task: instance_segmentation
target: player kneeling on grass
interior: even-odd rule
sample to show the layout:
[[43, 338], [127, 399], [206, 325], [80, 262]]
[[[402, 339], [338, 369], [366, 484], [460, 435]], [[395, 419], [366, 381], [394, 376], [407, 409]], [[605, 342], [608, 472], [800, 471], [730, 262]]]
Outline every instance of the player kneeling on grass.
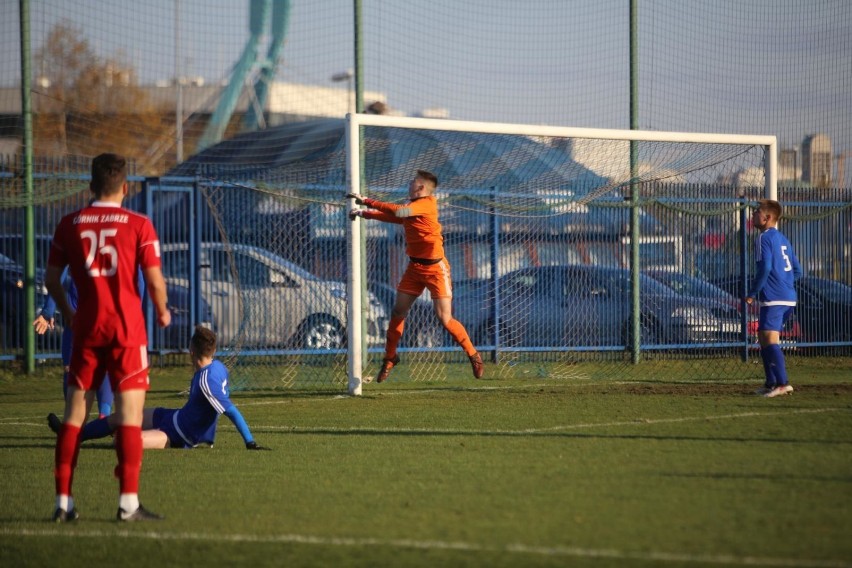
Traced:
[[[249, 450], [268, 450], [256, 443], [244, 418], [229, 398], [228, 379], [228, 370], [222, 363], [214, 359], [216, 348], [216, 334], [203, 326], [197, 326], [190, 342], [190, 354], [195, 372], [192, 378], [188, 400], [181, 409], [172, 409], [160, 407], [145, 409], [143, 419], [143, 447], [147, 449], [180, 448], [193, 448], [200, 445], [213, 446], [217, 419], [223, 413], [234, 423]], [[117, 426], [114, 414], [85, 424], [82, 433], [82, 441], [110, 436]], [[52, 413], [48, 418], [49, 426], [56, 432], [61, 422]]]

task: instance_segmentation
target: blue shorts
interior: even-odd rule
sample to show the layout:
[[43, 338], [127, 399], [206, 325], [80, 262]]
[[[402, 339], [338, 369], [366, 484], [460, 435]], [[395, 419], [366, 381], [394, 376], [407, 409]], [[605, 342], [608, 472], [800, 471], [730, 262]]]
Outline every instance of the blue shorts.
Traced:
[[63, 365], [67, 367], [70, 365], [73, 342], [73, 333], [70, 327], [66, 326], [63, 330], [61, 340], [61, 356]]
[[173, 448], [187, 448], [191, 447], [183, 438], [178, 431], [174, 421], [174, 416], [179, 410], [173, 409], [158, 407], [154, 409], [152, 417], [152, 427], [165, 433], [169, 441], [169, 446]]
[[785, 322], [792, 314], [794, 309], [792, 306], [780, 305], [775, 305], [771, 306], [761, 306], [759, 310], [759, 316], [758, 331], [781, 331]]

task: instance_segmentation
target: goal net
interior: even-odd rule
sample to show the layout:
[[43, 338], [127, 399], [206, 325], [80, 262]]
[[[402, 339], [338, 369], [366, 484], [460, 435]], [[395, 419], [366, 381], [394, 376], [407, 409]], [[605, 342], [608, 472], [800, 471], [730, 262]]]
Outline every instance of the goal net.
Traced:
[[[740, 272], [744, 209], [758, 198], [775, 195], [775, 138], [759, 136], [602, 130], [468, 122], [373, 115], [349, 115], [347, 122], [347, 182], [351, 191], [398, 204], [407, 201], [407, 184], [419, 168], [433, 172], [439, 180], [437, 193], [446, 257], [452, 268], [454, 315], [465, 327], [493, 377], [557, 376], [586, 377], [625, 372], [640, 350], [645, 358], [676, 357], [685, 361], [723, 358], [737, 366], [748, 343], [753, 316], [744, 313], [737, 298], [711, 282], [715, 278]], [[388, 313], [396, 285], [408, 262], [401, 225], [359, 220], [350, 223], [342, 213], [337, 216], [348, 225], [349, 337], [349, 391], [356, 394], [378, 369], [383, 347], [362, 340], [361, 321], [370, 308], [360, 303], [368, 294], [385, 297]], [[395, 380], [435, 380], [466, 371], [467, 358], [436, 319], [427, 292], [410, 310], [399, 350], [403, 362], [393, 370]], [[631, 268], [640, 274], [634, 283]]]
[[[163, 265], [166, 279], [189, 289], [199, 286], [206, 304], [195, 311], [211, 314], [235, 388], [347, 389], [354, 394], [377, 372], [383, 356], [385, 333], [399, 280], [408, 263], [401, 225], [348, 219], [348, 190], [398, 204], [407, 200], [407, 185], [419, 168], [431, 171], [440, 179], [437, 195], [446, 256], [452, 268], [454, 317], [462, 323], [486, 362], [486, 378], [567, 378], [628, 377], [664, 359], [675, 359], [686, 378], [700, 368], [706, 377], [753, 378], [754, 368], [743, 363], [754, 354], [754, 315], [746, 312], [721, 278], [743, 278], [743, 261], [750, 247], [745, 234], [747, 210], [759, 198], [774, 194], [774, 141], [773, 137], [580, 129], [439, 120], [356, 114], [346, 120], [323, 119], [241, 134], [197, 154], [158, 182], [153, 213], [167, 258]], [[427, 292], [410, 308], [399, 350], [402, 362], [393, 370], [392, 381], [438, 381], [471, 376], [468, 359], [439, 323]], [[187, 214], [177, 204], [188, 204], [191, 186], [197, 187], [195, 211]], [[634, 283], [631, 268], [641, 275]]]

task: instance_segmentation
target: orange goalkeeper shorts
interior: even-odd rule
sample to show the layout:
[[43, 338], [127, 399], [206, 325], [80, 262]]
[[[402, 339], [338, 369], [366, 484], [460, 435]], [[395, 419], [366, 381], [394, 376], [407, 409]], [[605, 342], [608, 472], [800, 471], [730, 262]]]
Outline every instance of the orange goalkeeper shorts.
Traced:
[[411, 260], [397, 287], [398, 291], [415, 296], [420, 296], [424, 289], [429, 289], [432, 299], [443, 298], [452, 298], [451, 269], [447, 259], [442, 259], [434, 264], [424, 264]]

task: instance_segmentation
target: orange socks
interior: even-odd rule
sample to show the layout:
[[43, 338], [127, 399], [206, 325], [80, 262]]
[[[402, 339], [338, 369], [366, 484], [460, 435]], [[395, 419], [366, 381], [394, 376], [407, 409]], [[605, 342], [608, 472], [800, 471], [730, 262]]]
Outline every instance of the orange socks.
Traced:
[[475, 355], [476, 351], [463, 325], [457, 320], [453, 318], [445, 326], [445, 327], [457, 343], [464, 351], [469, 356]]
[[403, 333], [405, 320], [400, 318], [391, 318], [389, 322], [386, 337], [386, 342], [385, 359], [392, 359], [396, 356], [398, 345]]

